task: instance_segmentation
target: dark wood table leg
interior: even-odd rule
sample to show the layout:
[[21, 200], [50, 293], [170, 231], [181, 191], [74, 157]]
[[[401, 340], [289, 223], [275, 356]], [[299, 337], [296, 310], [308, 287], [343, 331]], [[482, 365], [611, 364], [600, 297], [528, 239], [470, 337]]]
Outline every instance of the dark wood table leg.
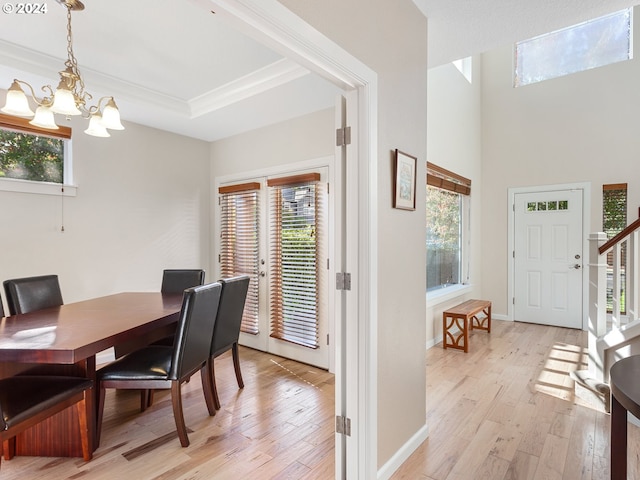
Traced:
[[92, 452], [96, 450], [98, 446], [97, 435], [97, 418], [98, 396], [99, 392], [96, 377], [96, 357], [94, 355], [87, 358], [84, 365], [86, 377], [91, 379], [95, 383], [92, 390], [87, 397], [86, 407], [87, 409], [87, 421], [89, 433], [90, 448]]
[[611, 480], [627, 480], [627, 411], [616, 399], [612, 394], [611, 403], [611, 442], [610, 447], [611, 451], [610, 456], [611, 461], [610, 470], [611, 474], [610, 476]]

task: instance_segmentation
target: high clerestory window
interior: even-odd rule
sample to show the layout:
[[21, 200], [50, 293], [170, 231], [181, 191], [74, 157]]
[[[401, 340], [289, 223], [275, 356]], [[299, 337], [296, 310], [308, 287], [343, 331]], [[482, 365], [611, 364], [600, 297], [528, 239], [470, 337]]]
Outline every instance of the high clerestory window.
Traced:
[[515, 44], [515, 63], [514, 86], [522, 86], [630, 59], [632, 58], [632, 7], [560, 30], [535, 37]]

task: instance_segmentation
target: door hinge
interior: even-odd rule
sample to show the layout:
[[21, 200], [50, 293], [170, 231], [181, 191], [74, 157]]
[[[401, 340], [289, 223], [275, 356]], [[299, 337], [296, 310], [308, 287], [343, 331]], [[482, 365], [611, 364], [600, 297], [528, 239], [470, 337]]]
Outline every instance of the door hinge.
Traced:
[[336, 290], [351, 290], [351, 273], [337, 272], [336, 275]]
[[351, 144], [351, 127], [348, 126], [346, 127], [336, 129], [336, 146], [345, 146]]
[[515, 305], [515, 297], [513, 297], [512, 300], [512, 304]]
[[330, 345], [330, 339], [329, 334], [327, 334], [326, 339], [326, 344], [329, 345]]
[[221, 263], [221, 254], [219, 254], [218, 257], [218, 262]]
[[344, 416], [336, 416], [336, 433], [342, 434], [347, 436], [351, 436], [351, 420]]

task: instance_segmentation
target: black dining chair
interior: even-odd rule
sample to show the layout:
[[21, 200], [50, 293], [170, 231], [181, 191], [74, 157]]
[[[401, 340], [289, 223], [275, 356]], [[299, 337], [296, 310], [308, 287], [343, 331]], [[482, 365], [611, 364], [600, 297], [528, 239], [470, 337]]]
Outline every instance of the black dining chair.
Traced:
[[[141, 389], [141, 410], [144, 411], [149, 403], [145, 397], [150, 389], [171, 389], [174, 419], [181, 445], [186, 448], [189, 444], [182, 407], [181, 384], [199, 370], [205, 374], [221, 291], [221, 283], [215, 283], [189, 288], [184, 291], [182, 305], [177, 328], [174, 346], [151, 345], [132, 352], [98, 370], [97, 375], [99, 390], [98, 421], [98, 441], [100, 437], [104, 407], [106, 388], [127, 389]], [[205, 399], [208, 408], [212, 401], [212, 392], [209, 385], [203, 385]]]
[[[214, 358], [231, 349], [236, 379], [239, 389], [245, 388], [241, 372], [238, 348], [238, 342], [242, 320], [250, 279], [246, 274], [221, 280], [222, 289], [216, 322], [213, 334], [209, 359], [207, 363], [207, 376], [203, 378], [203, 383], [210, 382], [208, 389], [212, 389], [215, 411], [221, 408], [215, 379]], [[207, 404], [209, 409], [211, 415], [211, 405]]]
[[[181, 294], [188, 288], [204, 284], [205, 278], [205, 271], [201, 269], [165, 269], [162, 276], [161, 293], [174, 294]], [[119, 358], [140, 346], [137, 342], [124, 344], [114, 345], [114, 355], [116, 359]], [[172, 346], [174, 342], [174, 333], [153, 342], [154, 345], [161, 345]]]
[[[15, 451], [16, 435], [71, 406], [76, 405], [83, 458], [86, 462], [92, 459], [92, 452], [89, 438], [86, 402], [93, 383], [90, 379], [79, 377], [57, 376], [14, 376], [0, 380], [0, 457], [4, 454], [6, 458], [11, 458]], [[7, 446], [8, 452], [3, 452], [3, 445]]]
[[[164, 269], [163, 274], [161, 288], [161, 293], [181, 293], [188, 288], [204, 284], [205, 278], [205, 271], [201, 269]], [[174, 335], [169, 335], [154, 342], [155, 345], [164, 345], [171, 346], [174, 342]]]
[[63, 305], [63, 300], [57, 275], [44, 275], [42, 276], [26, 277], [22, 278], [6, 280], [3, 283], [7, 300], [7, 304], [10, 315], [23, 314], [51, 307]]
[[165, 269], [163, 272], [161, 288], [161, 293], [181, 293], [188, 288], [204, 284], [205, 278], [205, 271], [201, 269]]

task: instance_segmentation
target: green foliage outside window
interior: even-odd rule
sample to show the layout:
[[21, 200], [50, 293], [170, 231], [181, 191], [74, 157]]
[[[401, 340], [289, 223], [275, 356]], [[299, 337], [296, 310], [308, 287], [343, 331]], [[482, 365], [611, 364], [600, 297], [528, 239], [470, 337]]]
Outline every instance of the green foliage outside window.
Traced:
[[63, 183], [64, 147], [65, 140], [0, 129], [0, 178], [10, 178], [44, 182]]
[[[603, 229], [606, 234], [608, 239], [612, 238], [623, 230], [627, 225], [627, 191], [626, 186], [623, 188], [603, 188]], [[620, 313], [626, 314], [626, 258], [627, 242], [621, 243], [620, 262], [620, 266], [622, 277], [620, 296]], [[613, 256], [610, 252], [607, 256], [607, 311], [612, 313], [613, 303], [612, 299], [613, 287], [612, 277], [613, 273]]]
[[427, 291], [449, 285], [460, 283], [461, 251], [461, 227], [462, 215], [460, 194], [454, 193], [427, 185], [427, 200], [426, 204], [427, 226]]

